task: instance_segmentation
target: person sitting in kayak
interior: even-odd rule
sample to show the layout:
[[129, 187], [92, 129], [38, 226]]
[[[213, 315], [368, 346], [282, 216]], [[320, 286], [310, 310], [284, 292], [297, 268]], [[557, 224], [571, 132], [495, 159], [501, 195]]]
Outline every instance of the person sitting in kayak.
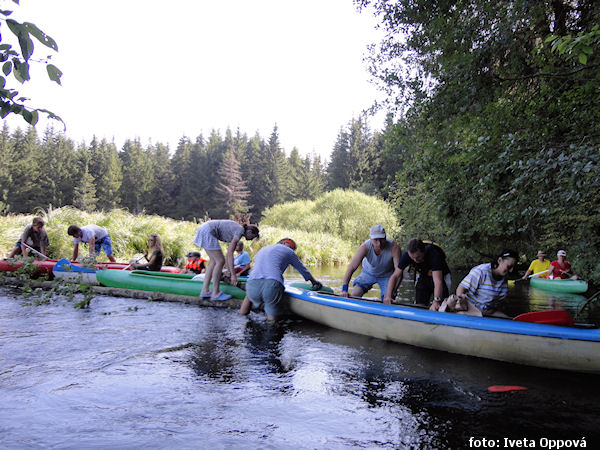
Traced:
[[[233, 268], [233, 261], [234, 251], [240, 239], [244, 237], [248, 240], [252, 240], [259, 237], [259, 230], [257, 226], [252, 224], [247, 224], [241, 225], [233, 220], [210, 220], [201, 225], [198, 229], [194, 239], [194, 243], [205, 250], [208, 255], [210, 261], [206, 271], [206, 275], [200, 296], [202, 298], [209, 298], [212, 300], [226, 300], [232, 297], [230, 295], [220, 292], [219, 285], [222, 273], [223, 266], [226, 265], [231, 275], [230, 282], [235, 286], [237, 282], [237, 276]], [[220, 246], [219, 241], [229, 243], [225, 258]], [[208, 281], [212, 281], [213, 289], [212, 293], [209, 291], [211, 283]]]
[[505, 300], [508, 293], [507, 275], [514, 269], [519, 255], [514, 250], [505, 250], [489, 263], [482, 264], [472, 268], [468, 275], [462, 280], [457, 288], [456, 293], [445, 300], [439, 309], [440, 312], [465, 311], [466, 315], [509, 317], [498, 309]]
[[34, 217], [32, 223], [32, 224], [26, 226], [20, 238], [15, 245], [14, 249], [8, 254], [7, 258], [12, 258], [17, 255], [28, 256], [29, 251], [29, 247], [45, 256], [46, 256], [46, 249], [49, 245], [49, 241], [48, 236], [44, 228], [45, 222], [41, 217]]
[[253, 305], [257, 308], [264, 304], [264, 309], [268, 320], [274, 320], [286, 313], [286, 308], [283, 302], [284, 296], [284, 283], [283, 274], [290, 264], [307, 280], [311, 282], [314, 290], [322, 289], [322, 284], [316, 280], [300, 260], [296, 253], [296, 243], [292, 239], [284, 238], [275, 244], [264, 247], [257, 252], [253, 268], [246, 284], [246, 295], [238, 312], [243, 315], [247, 315]]
[[200, 274], [205, 268], [205, 264], [206, 260], [203, 259], [200, 252], [191, 252], [186, 255], [188, 261], [182, 273], [187, 273]]
[[[148, 262], [147, 264], [141, 264], [134, 260], [130, 260], [130, 266], [132, 269], [152, 271], [159, 271], [161, 270], [164, 257], [164, 249], [163, 251], [160, 235], [153, 233], [149, 235], [148, 244], [148, 251], [145, 256]], [[148, 258], [148, 254], [152, 255]]]
[[244, 242], [238, 241], [235, 252], [236, 251], [237, 255], [235, 255], [233, 263], [237, 275], [240, 276], [247, 275], [250, 268], [251, 259], [249, 253], [244, 250]]
[[107, 231], [107, 230], [97, 225], [90, 224], [80, 228], [75, 225], [70, 225], [67, 231], [69, 236], [73, 236], [74, 251], [73, 254], [73, 260], [76, 260], [78, 255], [79, 243], [88, 243], [90, 257], [100, 253], [102, 248], [111, 262], [116, 262], [113, 253], [110, 236]]
[[566, 259], [567, 254], [565, 250], [559, 250], [557, 253], [557, 260], [553, 261], [550, 265], [552, 271], [549, 278], [554, 279], [579, 279], [579, 276], [573, 273], [571, 265]]
[[550, 261], [546, 259], [546, 252], [540, 249], [537, 254], [537, 260], [532, 261], [528, 269], [522, 278], [523, 280], [528, 278], [532, 274], [537, 277], [542, 278], [548, 278], [549, 276]]
[[359, 246], [355, 254], [349, 264], [344, 276], [341, 294], [344, 297], [349, 297], [348, 285], [353, 274], [362, 262], [362, 270], [359, 276], [354, 279], [353, 283], [353, 287], [351, 295], [355, 297], [361, 297], [372, 288], [374, 284], [378, 284], [381, 292], [381, 299], [383, 300], [388, 287], [388, 282], [400, 260], [401, 249], [394, 240], [386, 237], [386, 231], [382, 225], [375, 225], [370, 228], [369, 238]]
[[451, 287], [451, 274], [446, 260], [446, 256], [442, 248], [434, 242], [413, 238], [408, 242], [406, 251], [402, 253], [400, 260], [390, 280], [383, 302], [390, 305], [395, 296], [395, 292], [403, 278], [404, 270], [411, 265], [415, 267], [415, 304], [428, 305], [433, 294], [433, 301], [430, 306], [430, 310], [437, 311], [441, 305], [444, 298], [448, 297]]

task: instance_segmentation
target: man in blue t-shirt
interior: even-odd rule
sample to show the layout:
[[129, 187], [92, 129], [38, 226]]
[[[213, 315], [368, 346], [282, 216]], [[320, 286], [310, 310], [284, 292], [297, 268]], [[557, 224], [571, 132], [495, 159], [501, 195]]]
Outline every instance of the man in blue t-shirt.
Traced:
[[437, 312], [444, 298], [448, 297], [451, 287], [450, 269], [447, 264], [445, 254], [439, 245], [432, 242], [424, 242], [416, 237], [408, 242], [406, 251], [402, 253], [399, 263], [390, 279], [383, 303], [390, 304], [395, 296], [395, 291], [403, 278], [404, 270], [410, 266], [415, 267], [416, 276], [415, 293], [415, 304], [428, 305], [432, 293], [434, 297], [430, 309]]

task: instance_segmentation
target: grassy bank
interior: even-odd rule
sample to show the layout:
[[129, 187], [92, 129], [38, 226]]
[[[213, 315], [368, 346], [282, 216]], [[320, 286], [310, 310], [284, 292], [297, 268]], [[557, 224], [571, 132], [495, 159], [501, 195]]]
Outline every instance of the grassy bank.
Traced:
[[[134, 215], [122, 210], [88, 213], [69, 207], [64, 207], [27, 215], [9, 215], [0, 217], [0, 257], [5, 257], [11, 250], [27, 225], [31, 223], [35, 215], [43, 217], [46, 222], [46, 228], [50, 241], [50, 246], [47, 250], [48, 256], [55, 259], [71, 258], [73, 250], [72, 238], [66, 234], [68, 226], [74, 224], [81, 226], [89, 224], [96, 224], [105, 228], [110, 234], [115, 256], [118, 261], [127, 261], [132, 258], [141, 256], [146, 250], [148, 236], [154, 232], [161, 236], [166, 256], [165, 264], [182, 267], [186, 262], [185, 253], [200, 250], [192, 242], [199, 223], [172, 219], [153, 215]], [[354, 249], [351, 243], [330, 234], [318, 231], [314, 232], [261, 225], [261, 240], [247, 243], [246, 249], [252, 257], [262, 247], [276, 242], [285, 237], [290, 237], [298, 243], [298, 254], [306, 265], [343, 264], [349, 260]], [[79, 253], [81, 257], [87, 255], [87, 245]], [[98, 260], [108, 260], [103, 252]]]

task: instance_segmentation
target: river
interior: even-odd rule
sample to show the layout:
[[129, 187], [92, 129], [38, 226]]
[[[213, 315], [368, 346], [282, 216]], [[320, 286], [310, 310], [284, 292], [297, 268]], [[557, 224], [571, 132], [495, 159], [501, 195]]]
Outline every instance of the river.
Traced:
[[[598, 376], [539, 369], [411, 347], [330, 329], [301, 319], [289, 319], [278, 324], [269, 324], [261, 313], [243, 317], [233, 310], [101, 296], [94, 298], [86, 310], [73, 309], [73, 302], [58, 297], [50, 304], [34, 306], [12, 289], [0, 287], [0, 448], [216, 448], [330, 449], [341, 448], [462, 448], [513, 448], [519, 442], [548, 448], [553, 441], [585, 442], [589, 448], [600, 442]], [[574, 312], [580, 307], [581, 299], [531, 296], [525, 285], [511, 290], [510, 309], [519, 312], [563, 306]], [[314, 270], [316, 276], [330, 284], [340, 283], [339, 271]], [[490, 385], [519, 385], [528, 389], [502, 393], [488, 392]], [[411, 298], [411, 282], [404, 282], [402, 298]]]

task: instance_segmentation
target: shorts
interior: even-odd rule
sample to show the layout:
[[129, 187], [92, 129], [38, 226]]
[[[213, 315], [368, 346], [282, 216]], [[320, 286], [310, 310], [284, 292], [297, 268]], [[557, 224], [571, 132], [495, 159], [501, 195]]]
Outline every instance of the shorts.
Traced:
[[207, 250], [221, 250], [219, 242], [216, 238], [211, 232], [211, 225], [207, 222], [199, 227], [197, 231], [193, 242], [198, 246]]
[[111, 240], [109, 235], [108, 235], [99, 241], [95, 242], [95, 246], [94, 250], [96, 254], [100, 253], [102, 248], [105, 251], [106, 255], [112, 255], [113, 251], [112, 249]]
[[286, 314], [288, 309], [283, 301], [284, 297], [284, 287], [279, 281], [270, 279], [252, 279], [247, 281], [246, 286], [246, 293], [255, 308], [260, 307], [264, 302], [264, 309], [266, 314], [274, 317]]
[[366, 292], [372, 288], [374, 284], [378, 284], [381, 292], [381, 298], [383, 299], [387, 291], [387, 288], [391, 274], [387, 276], [383, 277], [376, 277], [367, 272], [363, 269], [361, 273], [358, 277], [353, 280], [353, 286], [359, 286]]

